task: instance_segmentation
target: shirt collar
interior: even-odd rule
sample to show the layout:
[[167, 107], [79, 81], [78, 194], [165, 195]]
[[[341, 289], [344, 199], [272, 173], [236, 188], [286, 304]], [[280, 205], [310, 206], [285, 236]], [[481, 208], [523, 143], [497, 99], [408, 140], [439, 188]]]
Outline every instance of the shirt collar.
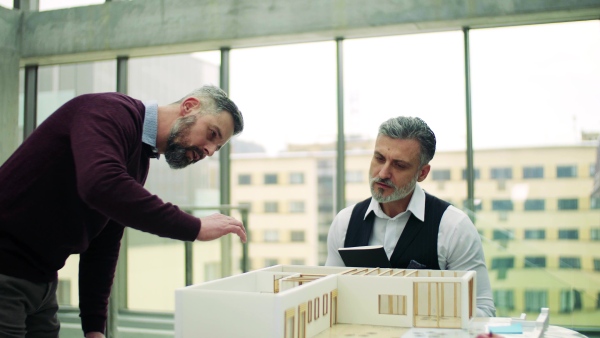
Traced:
[[[407, 211], [409, 211], [422, 222], [424, 220], [425, 204], [425, 192], [417, 182], [410, 201], [407, 207]], [[368, 207], [364, 216], [364, 220], [368, 216], [370, 212], [374, 212], [376, 216], [381, 218], [388, 219], [392, 219], [385, 214], [381, 208], [380, 204], [375, 199], [371, 198], [371, 201]], [[394, 220], [405, 213], [402, 213], [393, 218]]]
[[156, 147], [157, 129], [158, 125], [157, 120], [158, 110], [158, 106], [156, 101], [149, 101], [143, 103], [145, 107], [145, 115], [143, 127], [142, 141], [151, 147], [153, 152], [156, 155], [151, 157], [159, 158], [158, 151]]

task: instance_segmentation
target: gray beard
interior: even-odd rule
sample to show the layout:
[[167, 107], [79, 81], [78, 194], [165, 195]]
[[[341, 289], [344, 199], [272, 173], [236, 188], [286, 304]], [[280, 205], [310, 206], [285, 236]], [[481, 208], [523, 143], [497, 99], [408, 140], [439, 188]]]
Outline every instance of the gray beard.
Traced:
[[[417, 174], [409, 183], [402, 187], [397, 187], [388, 179], [381, 179], [377, 177], [370, 178], [370, 184], [371, 192], [373, 199], [380, 203], [386, 203], [396, 201], [401, 199], [407, 196], [414, 190], [419, 174]], [[375, 188], [374, 183], [380, 182], [390, 186], [394, 188], [394, 191], [387, 197], [383, 196], [384, 189], [380, 188]]]
[[181, 169], [186, 167], [192, 163], [185, 154], [190, 148], [184, 147], [175, 140], [186, 137], [192, 125], [196, 122], [197, 117], [195, 114], [181, 118], [177, 121], [175, 123], [171, 130], [170, 134], [167, 141], [167, 146], [164, 153], [166, 161], [171, 169]]

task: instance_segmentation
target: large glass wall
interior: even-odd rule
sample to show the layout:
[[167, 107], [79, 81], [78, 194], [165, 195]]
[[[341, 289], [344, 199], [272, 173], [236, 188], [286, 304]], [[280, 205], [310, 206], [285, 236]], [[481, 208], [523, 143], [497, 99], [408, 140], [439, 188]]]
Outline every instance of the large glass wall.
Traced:
[[[600, 33], [597, 21], [475, 30], [470, 31], [475, 191], [475, 210], [465, 210], [472, 215], [483, 241], [499, 316], [537, 315], [540, 307], [550, 306], [552, 324], [574, 327], [595, 326], [600, 322], [600, 250], [600, 201], [591, 197], [598, 153], [600, 129]], [[336, 43], [326, 42], [231, 50], [230, 95], [244, 113], [246, 130], [232, 141], [231, 170], [231, 204], [250, 206], [250, 270], [276, 264], [324, 264], [322, 245], [326, 240], [325, 231], [333, 218], [336, 188]], [[422, 185], [426, 190], [462, 208], [466, 195], [466, 105], [463, 33], [458, 31], [343, 41], [346, 160], [346, 201], [349, 205], [369, 196], [368, 169], [378, 125], [388, 118], [400, 115], [420, 116], [436, 132], [438, 147], [430, 175]], [[136, 310], [173, 311], [173, 290], [185, 284], [184, 244], [129, 230], [125, 239], [127, 307]], [[220, 52], [129, 59], [129, 95], [167, 105], [202, 84], [219, 84]], [[114, 91], [116, 87], [116, 61], [40, 67], [38, 85], [38, 124], [69, 98], [88, 92]], [[208, 207], [220, 204], [219, 161], [217, 155], [182, 171], [171, 171], [162, 159], [153, 162], [146, 187], [167, 201], [186, 207]], [[220, 243], [194, 243], [194, 283], [221, 277]], [[77, 257], [72, 257], [60, 272], [59, 302], [77, 306]], [[233, 273], [240, 273], [239, 244], [233, 254]], [[212, 211], [195, 212], [199, 216]]]
[[476, 172], [475, 193], [478, 203], [476, 225], [484, 237], [484, 242], [496, 305], [500, 316], [517, 316], [522, 312], [535, 313], [542, 307], [550, 307], [552, 324], [574, 327], [597, 325], [600, 321], [600, 270], [599, 257], [600, 210], [591, 198], [600, 131], [600, 26], [594, 21], [478, 30], [471, 31], [471, 64], [473, 88], [473, 125], [474, 163]]

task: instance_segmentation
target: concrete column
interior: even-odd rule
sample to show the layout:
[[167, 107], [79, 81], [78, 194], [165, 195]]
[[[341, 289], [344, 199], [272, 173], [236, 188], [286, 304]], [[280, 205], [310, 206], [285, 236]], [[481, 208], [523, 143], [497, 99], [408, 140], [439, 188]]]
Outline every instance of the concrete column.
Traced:
[[18, 146], [19, 138], [18, 121], [19, 99], [19, 63], [20, 59], [18, 31], [21, 14], [19, 10], [9, 10], [4, 8], [0, 8], [0, 164], [4, 163], [6, 160]]

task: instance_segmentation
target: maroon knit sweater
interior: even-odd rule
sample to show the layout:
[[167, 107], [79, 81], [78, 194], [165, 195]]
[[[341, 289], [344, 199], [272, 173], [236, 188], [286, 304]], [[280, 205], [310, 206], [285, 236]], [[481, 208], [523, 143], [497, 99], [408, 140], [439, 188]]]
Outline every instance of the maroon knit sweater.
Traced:
[[57, 273], [71, 254], [80, 254], [79, 277], [80, 313], [84, 332], [96, 331], [105, 332], [107, 305], [118, 256], [121, 237], [126, 226], [165, 237], [190, 241], [195, 240], [201, 226], [198, 219], [163, 201], [143, 188], [148, 172], [151, 148], [141, 142], [145, 109], [142, 102], [118, 93], [80, 95], [66, 103], [44, 121], [0, 168], [0, 273], [37, 282], [49, 282], [57, 279]]

